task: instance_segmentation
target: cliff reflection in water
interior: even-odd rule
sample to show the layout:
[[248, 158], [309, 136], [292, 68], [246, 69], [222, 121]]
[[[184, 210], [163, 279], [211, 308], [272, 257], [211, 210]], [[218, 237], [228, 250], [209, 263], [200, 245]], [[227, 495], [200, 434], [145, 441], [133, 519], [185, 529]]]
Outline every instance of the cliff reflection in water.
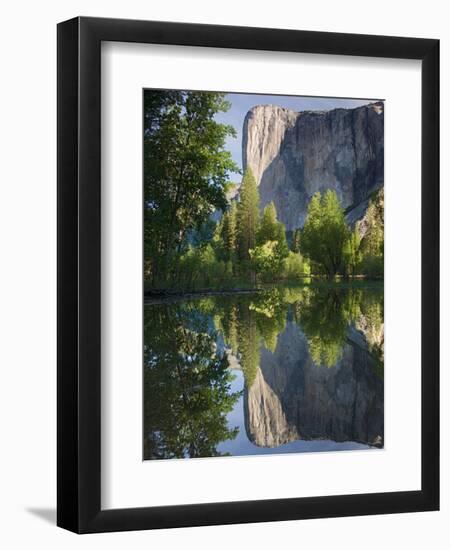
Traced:
[[355, 288], [329, 287], [274, 288], [252, 295], [230, 295], [145, 305], [144, 317], [144, 459], [175, 458], [315, 451], [382, 447], [384, 436], [384, 405], [383, 378], [384, 352], [383, 287], [362, 285]]

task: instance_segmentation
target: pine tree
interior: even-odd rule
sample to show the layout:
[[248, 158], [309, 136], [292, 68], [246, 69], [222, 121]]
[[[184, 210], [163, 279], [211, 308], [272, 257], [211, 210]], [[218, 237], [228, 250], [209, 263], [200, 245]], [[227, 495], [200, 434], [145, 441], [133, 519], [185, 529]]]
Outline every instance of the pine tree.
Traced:
[[255, 247], [256, 242], [256, 238], [259, 222], [259, 194], [255, 179], [250, 169], [246, 168], [240, 190], [240, 200], [237, 209], [237, 237], [239, 259], [244, 262], [250, 259], [249, 250]]
[[261, 219], [256, 238], [256, 242], [258, 245], [262, 245], [268, 241], [273, 241], [277, 240], [278, 232], [278, 228], [277, 215], [275, 206], [273, 202], [270, 202], [264, 209]]
[[233, 259], [236, 248], [237, 232], [237, 206], [235, 201], [233, 201], [229, 209], [225, 213], [222, 220], [221, 229], [221, 236], [225, 253], [225, 258], [228, 262]]
[[300, 249], [300, 245], [301, 229], [299, 228], [294, 231], [292, 238], [292, 248], [291, 246], [292, 251], [296, 253], [300, 253], [301, 247]]
[[285, 225], [281, 222], [277, 222], [276, 233], [276, 238], [277, 244], [276, 249], [276, 253], [280, 261], [281, 261], [289, 255], [289, 248], [286, 237]]

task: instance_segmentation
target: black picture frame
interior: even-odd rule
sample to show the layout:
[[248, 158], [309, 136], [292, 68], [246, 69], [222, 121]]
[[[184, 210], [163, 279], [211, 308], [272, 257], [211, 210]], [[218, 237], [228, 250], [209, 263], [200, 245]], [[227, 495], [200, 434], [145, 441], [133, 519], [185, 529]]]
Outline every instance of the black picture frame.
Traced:
[[[57, 140], [58, 144], [58, 311], [57, 500], [57, 525], [77, 533], [85, 533], [269, 521], [439, 510], [439, 40], [425, 39], [179, 23], [78, 17], [58, 24], [58, 108]], [[101, 348], [100, 171], [101, 163], [100, 130], [101, 125], [100, 54], [102, 41], [127, 42], [195, 46], [392, 58], [416, 59], [422, 61], [422, 203], [421, 384], [421, 477], [421, 491], [395, 492], [200, 504], [101, 510], [101, 375], [100, 360]]]

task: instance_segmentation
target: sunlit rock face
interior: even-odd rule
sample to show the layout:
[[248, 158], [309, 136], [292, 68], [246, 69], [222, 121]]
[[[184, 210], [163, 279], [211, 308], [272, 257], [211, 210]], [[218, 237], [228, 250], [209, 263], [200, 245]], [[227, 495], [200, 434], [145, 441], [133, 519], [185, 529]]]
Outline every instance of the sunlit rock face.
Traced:
[[373, 360], [364, 341], [364, 335], [357, 330], [361, 342], [349, 338], [344, 346], [342, 357], [334, 367], [318, 366], [313, 363], [309, 353], [307, 340], [297, 325], [288, 321], [285, 331], [279, 335], [276, 349], [273, 353], [262, 347], [260, 369], [252, 386], [245, 389], [244, 399], [247, 436], [255, 444], [262, 447], [275, 447], [298, 439], [313, 440], [353, 441], [382, 447], [384, 435], [383, 395], [383, 380], [376, 375]]
[[243, 131], [243, 168], [250, 167], [259, 186], [262, 210], [271, 200], [275, 203], [279, 219], [285, 224], [287, 229], [294, 229], [303, 226], [309, 201], [315, 192], [334, 188], [345, 208], [352, 207], [347, 216], [352, 223], [363, 217], [371, 193], [382, 186], [384, 178], [384, 121], [383, 102], [352, 109], [337, 109], [325, 112], [319, 111], [297, 112], [271, 105], [259, 105], [252, 108], [245, 117]]

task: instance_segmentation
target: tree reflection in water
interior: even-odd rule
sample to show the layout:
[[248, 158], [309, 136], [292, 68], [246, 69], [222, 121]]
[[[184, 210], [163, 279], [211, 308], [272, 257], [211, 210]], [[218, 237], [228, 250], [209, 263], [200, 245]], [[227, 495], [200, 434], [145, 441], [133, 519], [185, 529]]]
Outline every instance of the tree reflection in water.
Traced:
[[239, 396], [238, 392], [230, 393], [230, 386], [233, 376], [230, 370], [226, 353], [218, 351], [216, 344], [216, 332], [208, 330], [205, 320], [175, 305], [145, 307], [144, 349], [144, 459], [218, 456], [217, 446], [219, 442], [236, 437], [238, 428], [228, 428], [227, 415], [232, 409]]
[[[144, 367], [144, 459], [218, 456], [226, 454], [223, 443], [233, 441], [238, 436], [238, 427], [227, 419], [235, 406], [245, 409], [240, 413], [246, 420], [247, 437], [255, 443], [259, 424], [281, 422], [292, 440], [295, 435], [308, 437], [298, 418], [312, 416], [307, 431], [319, 430], [316, 437], [325, 438], [321, 425], [325, 422], [330, 426], [328, 438], [343, 441], [353, 433], [357, 442], [373, 440], [373, 433], [383, 435], [383, 382], [384, 354], [383, 287], [323, 287], [313, 285], [295, 288], [272, 288], [260, 293], [249, 295], [220, 296], [145, 306]], [[244, 375], [244, 400], [240, 399], [243, 391], [231, 391], [234, 375], [229, 362], [230, 356]], [[334, 368], [347, 364], [346, 373], [313, 374], [306, 369]], [[314, 399], [323, 391], [328, 395], [328, 409]], [[357, 409], [352, 419], [345, 412], [352, 402]], [[272, 411], [265, 411], [268, 399], [274, 399]], [[271, 441], [284, 442], [284, 437], [271, 434]], [[281, 418], [269, 418], [278, 406]], [[253, 418], [253, 436], [249, 431], [248, 421]], [[366, 392], [355, 395], [358, 387]]]

